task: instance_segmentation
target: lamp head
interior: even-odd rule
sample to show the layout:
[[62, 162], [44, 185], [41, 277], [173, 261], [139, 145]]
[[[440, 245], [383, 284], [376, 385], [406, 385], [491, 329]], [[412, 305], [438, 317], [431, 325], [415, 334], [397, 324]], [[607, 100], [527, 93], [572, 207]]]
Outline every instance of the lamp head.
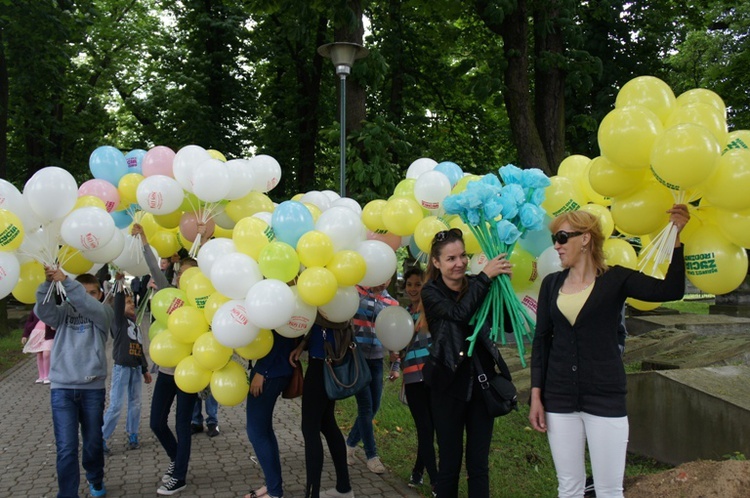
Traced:
[[355, 43], [343, 42], [336, 42], [320, 46], [317, 50], [321, 56], [331, 59], [336, 69], [337, 75], [346, 75], [350, 74], [351, 68], [356, 60], [366, 57], [369, 53], [368, 49]]

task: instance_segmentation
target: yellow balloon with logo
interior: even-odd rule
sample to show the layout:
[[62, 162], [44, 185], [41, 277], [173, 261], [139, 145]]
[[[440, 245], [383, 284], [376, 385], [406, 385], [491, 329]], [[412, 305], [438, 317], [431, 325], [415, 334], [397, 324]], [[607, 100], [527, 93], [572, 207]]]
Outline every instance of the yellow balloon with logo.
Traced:
[[306, 303], [313, 306], [321, 306], [331, 301], [335, 296], [339, 284], [334, 274], [329, 269], [320, 267], [312, 267], [306, 269], [300, 273], [297, 282], [297, 288], [300, 299]]
[[169, 315], [167, 324], [169, 330], [177, 341], [189, 344], [193, 344], [199, 336], [207, 332], [210, 327], [204, 316], [203, 311], [192, 306], [184, 306], [175, 310]]
[[689, 243], [685, 244], [684, 254], [686, 274], [691, 283], [706, 293], [715, 294], [725, 294], [734, 290], [743, 282], [747, 274], [748, 266], [748, 257], [745, 249], [727, 240], [716, 225], [706, 223], [696, 231]]
[[301, 263], [307, 267], [318, 266], [325, 266], [332, 260], [334, 253], [334, 248], [333, 243], [328, 235], [322, 232], [316, 230], [312, 230], [302, 235], [298, 240], [296, 249]]
[[239, 348], [235, 348], [235, 352], [246, 360], [256, 360], [264, 357], [272, 350], [274, 339], [272, 332], [266, 329], [261, 329], [256, 338], [247, 345]]
[[[436, 216], [427, 216], [418, 223], [414, 230], [414, 241], [419, 249], [427, 254], [430, 253], [432, 241], [436, 233], [446, 230], [449, 228], [444, 221]], [[467, 247], [467, 253], [469, 252]]]
[[664, 227], [670, 219], [666, 211], [671, 208], [674, 203], [674, 198], [669, 190], [655, 182], [648, 182], [640, 188], [628, 194], [614, 198], [611, 208], [611, 214], [615, 224], [622, 232], [633, 235], [643, 235], [652, 233]]
[[196, 339], [193, 345], [192, 355], [201, 367], [210, 371], [214, 371], [223, 368], [231, 358], [232, 354], [232, 348], [222, 345], [215, 337], [212, 332], [205, 332]]
[[172, 368], [177, 366], [181, 360], [190, 355], [192, 350], [192, 345], [177, 341], [169, 330], [165, 330], [154, 337], [149, 346], [149, 355], [152, 361], [160, 366], [167, 368]]
[[19, 248], [23, 241], [24, 235], [24, 228], [20, 220], [17, 215], [10, 211], [5, 209], [0, 209], [0, 251], [10, 252]]
[[232, 238], [238, 251], [248, 255], [257, 261], [261, 251], [270, 241], [269, 237], [272, 233], [267, 223], [257, 218], [251, 216], [242, 219], [237, 222], [233, 230]]
[[595, 204], [588, 204], [581, 207], [580, 211], [585, 211], [598, 218], [602, 230], [602, 234], [606, 240], [614, 231], [615, 225], [610, 210], [601, 205]]
[[206, 321], [210, 324], [215, 314], [222, 305], [231, 300], [230, 298], [218, 292], [212, 293], [207, 300], [203, 310]]
[[66, 245], [59, 248], [57, 256], [62, 268], [67, 272], [76, 275], [86, 273], [93, 267], [94, 263], [86, 259], [81, 251], [72, 247]]
[[381, 231], [385, 231], [386, 229], [382, 216], [383, 210], [387, 203], [388, 202], [380, 198], [367, 203], [363, 208], [361, 217], [362, 221], [369, 230], [374, 232]]
[[365, 277], [367, 268], [366, 262], [363, 256], [357, 252], [352, 250], [343, 250], [335, 253], [326, 267], [334, 276], [339, 286], [344, 287], [355, 285], [361, 281]]
[[180, 250], [180, 245], [175, 232], [161, 229], [154, 234], [154, 236], [148, 239], [149, 243], [157, 252], [161, 258], [168, 258]]
[[189, 393], [198, 393], [207, 387], [211, 381], [212, 372], [201, 365], [194, 356], [191, 355], [181, 360], [175, 368], [174, 377], [175, 382], [178, 388], [184, 392]]
[[185, 289], [189, 304], [202, 311], [210, 295], [216, 291], [208, 276], [199, 271], [188, 281]]
[[673, 190], [692, 188], [706, 181], [716, 169], [721, 153], [720, 143], [708, 129], [702, 126], [690, 123], [684, 123], [668, 128], [654, 143], [651, 152], [651, 168], [654, 175], [661, 183]]
[[586, 198], [580, 191], [575, 183], [568, 178], [557, 175], [550, 178], [550, 184], [545, 191], [545, 199], [540, 206], [553, 218], [564, 212], [577, 210], [586, 203]]
[[718, 160], [715, 174], [709, 178], [704, 186], [706, 200], [717, 207], [730, 210], [742, 210], [750, 208], [750, 170], [750, 150], [739, 148], [726, 151]]
[[137, 203], [137, 189], [139, 184], [143, 181], [144, 177], [143, 175], [136, 173], [128, 173], [121, 177], [118, 182], [117, 189], [120, 196], [121, 203], [128, 205]]
[[39, 286], [46, 278], [43, 265], [35, 261], [29, 261], [21, 265], [18, 280], [12, 291], [14, 298], [20, 302], [26, 304], [34, 304], [36, 301], [36, 292]]
[[155, 293], [151, 300], [151, 312], [154, 318], [166, 326], [168, 321], [168, 316], [176, 309], [185, 305], [187, 301], [187, 296], [183, 290], [170, 287], [159, 290]]
[[403, 197], [393, 197], [388, 200], [383, 208], [382, 215], [383, 223], [387, 231], [399, 236], [403, 236], [412, 235], [417, 225], [424, 217], [423, 211], [420, 205], [416, 200]]
[[246, 399], [249, 391], [249, 384], [246, 371], [237, 361], [230, 360], [228, 364], [212, 374], [210, 384], [211, 392], [215, 399], [221, 404], [227, 406], [234, 406], [239, 404]]

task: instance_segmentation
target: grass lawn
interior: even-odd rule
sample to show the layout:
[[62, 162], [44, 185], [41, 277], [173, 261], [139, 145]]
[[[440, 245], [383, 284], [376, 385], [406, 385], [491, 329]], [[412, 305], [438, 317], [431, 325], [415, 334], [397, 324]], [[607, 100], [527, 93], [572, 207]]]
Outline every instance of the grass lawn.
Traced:
[[0, 375], [13, 366], [28, 356], [22, 353], [22, 347], [21, 343], [22, 329], [16, 329], [11, 331], [9, 335], [0, 338]]

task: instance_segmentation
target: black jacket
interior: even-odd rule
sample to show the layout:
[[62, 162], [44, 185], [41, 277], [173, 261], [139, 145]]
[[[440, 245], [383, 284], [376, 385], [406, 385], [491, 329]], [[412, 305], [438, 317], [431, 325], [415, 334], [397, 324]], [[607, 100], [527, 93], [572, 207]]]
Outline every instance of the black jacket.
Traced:
[[[440, 383], [440, 388], [449, 390], [453, 396], [466, 400], [470, 399], [473, 385], [474, 369], [471, 361], [467, 361], [468, 337], [472, 335], [474, 328], [469, 322], [474, 314], [480, 307], [490, 288], [491, 280], [483, 272], [476, 276], [469, 276], [467, 291], [458, 300], [458, 293], [448, 288], [440, 277], [425, 284], [421, 292], [421, 296], [425, 315], [432, 338], [429, 360], [424, 368], [425, 381], [430, 387]], [[490, 337], [490, 325], [486, 321], [478, 336], [474, 354], [478, 355], [485, 373], [493, 372], [496, 364], [502, 375], [510, 380], [511, 375], [495, 344]]]
[[553, 273], [544, 278], [539, 294], [536, 329], [532, 350], [531, 367], [531, 387], [542, 388], [542, 398], [546, 412], [567, 413], [578, 411], [605, 417], [621, 417], [626, 415], [626, 376], [618, 342], [618, 333], [624, 301], [629, 297], [645, 301], [660, 302], [682, 299], [686, 281], [682, 247], [676, 249], [664, 281], [627, 268], [614, 266], [596, 278], [592, 291], [577, 317], [575, 325], [571, 325], [557, 306], [557, 297], [569, 270]]

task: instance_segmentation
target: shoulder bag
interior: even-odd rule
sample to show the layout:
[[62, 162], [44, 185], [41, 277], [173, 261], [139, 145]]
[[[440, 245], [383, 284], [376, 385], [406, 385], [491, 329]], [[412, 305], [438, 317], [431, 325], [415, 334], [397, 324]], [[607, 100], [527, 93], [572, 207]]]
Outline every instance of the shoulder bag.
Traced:
[[330, 400], [337, 400], [346, 398], [355, 394], [371, 382], [371, 373], [363, 354], [357, 346], [356, 342], [352, 341], [339, 358], [334, 357], [332, 349], [329, 343], [325, 343], [327, 355], [324, 364], [324, 384], [327, 396]]
[[476, 368], [477, 378], [485, 404], [490, 415], [494, 417], [503, 416], [514, 410], [518, 411], [517, 400], [517, 390], [513, 383], [497, 372], [492, 378], [488, 378], [482, 368], [478, 356], [474, 355], [474, 363]]
[[297, 398], [303, 394], [303, 389], [304, 377], [301, 362], [297, 361], [294, 368], [292, 375], [286, 387], [282, 392], [282, 398], [289, 399]]

